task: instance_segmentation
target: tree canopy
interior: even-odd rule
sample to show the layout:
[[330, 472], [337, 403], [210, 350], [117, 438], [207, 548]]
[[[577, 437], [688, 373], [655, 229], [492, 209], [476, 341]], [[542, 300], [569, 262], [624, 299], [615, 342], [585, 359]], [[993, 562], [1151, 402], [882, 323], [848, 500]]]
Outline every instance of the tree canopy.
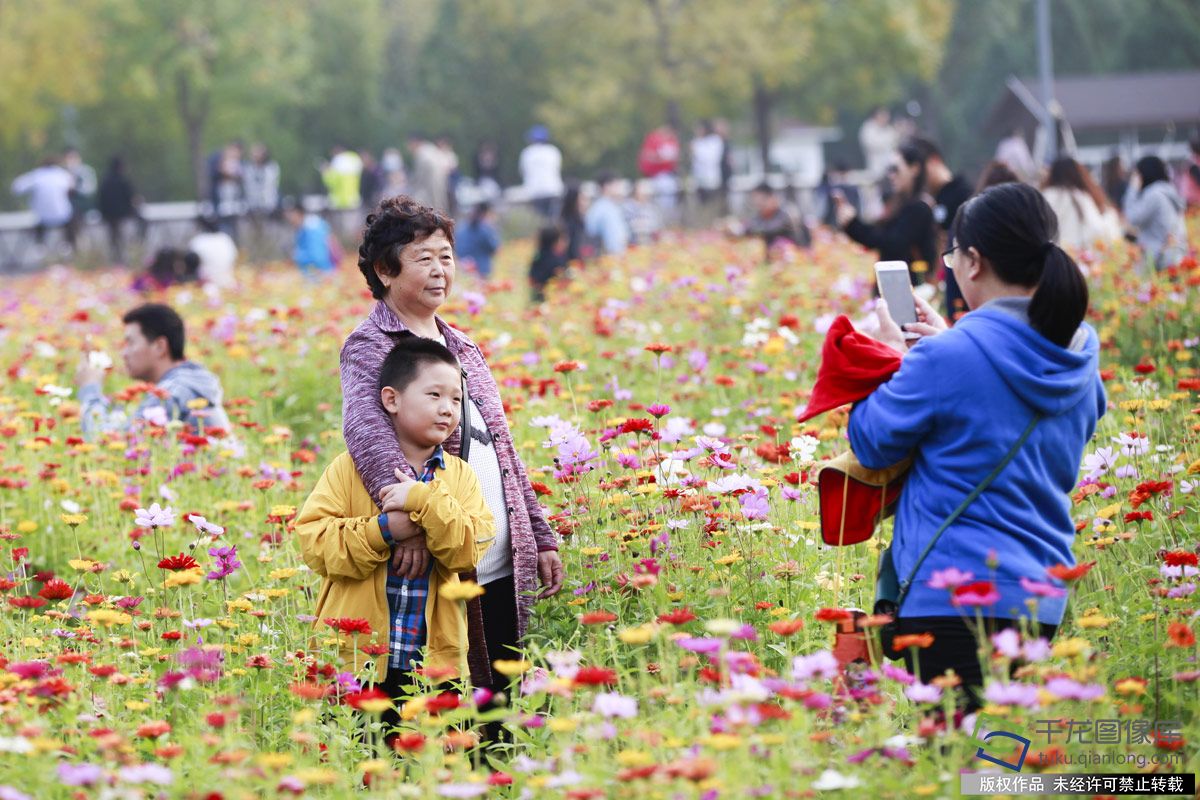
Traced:
[[[156, 0], [7, 0], [0, 13], [0, 181], [6, 183], [50, 150], [75, 143], [97, 167], [113, 154], [125, 154], [138, 187], [152, 200], [194, 196], [206, 153], [232, 138], [265, 142], [282, 165], [285, 192], [308, 191], [320, 185], [313, 163], [335, 143], [374, 149], [400, 144], [411, 132], [449, 135], [465, 164], [483, 139], [499, 145], [504, 177], [515, 180], [516, 157], [530, 124], [545, 123], [563, 148], [567, 171], [583, 177], [604, 166], [632, 173], [638, 144], [647, 130], [670, 121], [687, 129], [701, 117], [728, 117], [740, 142], [762, 144], [783, 117], [821, 124], [856, 125], [872, 105], [921, 98], [927, 110], [920, 124], [943, 138], [949, 155], [974, 163], [995, 143], [978, 141], [978, 123], [1010, 74], [1034, 72], [1033, 0], [608, 0], [568, 3], [552, 0], [262, 0]], [[1060, 74], [1193, 66], [1200, 23], [1195, 0], [1052, 0], [1056, 66]], [[0, 207], [15, 205], [4, 191]]]

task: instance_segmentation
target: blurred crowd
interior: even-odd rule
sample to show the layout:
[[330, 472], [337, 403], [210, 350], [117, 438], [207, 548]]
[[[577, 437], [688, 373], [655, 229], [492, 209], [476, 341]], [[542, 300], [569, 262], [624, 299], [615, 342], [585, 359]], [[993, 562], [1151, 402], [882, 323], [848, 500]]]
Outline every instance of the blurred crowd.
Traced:
[[[974, 177], [950, 168], [936, 142], [919, 134], [915, 121], [880, 107], [869, 115], [859, 130], [863, 167], [854, 171], [842, 160], [826, 169], [819, 184], [800, 197], [794, 186], [778, 186], [765, 179], [746, 194], [744, 203], [731, 203], [732, 155], [728, 127], [723, 120], [699, 120], [686, 143], [669, 124], [647, 131], [637, 155], [637, 175], [631, 180], [606, 170], [585, 183], [564, 176], [564, 155], [544, 124], [530, 127], [516, 161], [517, 186], [502, 187], [502, 152], [494, 141], [481, 141], [465, 165], [447, 136], [409, 135], [405, 148], [389, 147], [377, 153], [339, 143], [313, 164], [327, 199], [319, 208], [281, 193], [281, 168], [265, 144], [230, 141], [207, 157], [204, 190], [194, 237], [149, 255], [140, 284], [152, 287], [191, 279], [232, 286], [240, 230], [285, 222], [290, 230], [293, 262], [310, 279], [335, 268], [342, 255], [339, 235], [353, 235], [361, 221], [354, 211], [373, 208], [381, 198], [405, 194], [458, 220], [457, 255], [466, 269], [487, 280], [502, 239], [501, 214], [521, 204], [536, 214], [535, 254], [528, 269], [534, 300], [541, 300], [548, 282], [574, 264], [656, 240], [687, 208], [689, 223], [762, 240], [767, 260], [786, 247], [807, 247], [818, 225], [839, 230], [885, 259], [909, 263], [914, 285], [940, 280], [951, 317], [963, 309], [951, 275], [944, 275], [938, 255], [950, 236], [956, 211], [965, 200], [992, 184], [1015, 181], [1037, 185], [1059, 219], [1058, 243], [1074, 252], [1125, 238], [1140, 244], [1145, 270], [1169, 268], [1189, 251], [1182, 217], [1187, 207], [1200, 203], [1200, 140], [1193, 142], [1190, 162], [1171, 166], [1151, 154], [1129, 166], [1115, 153], [1096, 175], [1068, 153], [1040, 165], [1020, 129], [999, 141], [993, 159]], [[58, 230], [69, 254], [84, 220], [93, 211], [106, 228], [112, 264], [126, 264], [128, 239], [145, 233], [144, 204], [123, 157], [113, 156], [101, 177], [71, 148], [17, 178], [10, 189], [25, 199], [35, 218], [34, 241], [41, 247], [49, 231]], [[337, 219], [353, 219], [355, 230], [337, 227]]]

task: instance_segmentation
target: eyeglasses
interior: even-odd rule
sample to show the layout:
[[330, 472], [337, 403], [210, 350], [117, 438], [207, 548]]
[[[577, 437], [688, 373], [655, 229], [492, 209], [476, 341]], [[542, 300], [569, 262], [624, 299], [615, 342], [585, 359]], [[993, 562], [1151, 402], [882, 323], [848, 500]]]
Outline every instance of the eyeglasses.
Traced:
[[957, 245], [948, 249], [942, 253], [942, 262], [947, 269], [953, 269], [953, 252], [958, 249]]

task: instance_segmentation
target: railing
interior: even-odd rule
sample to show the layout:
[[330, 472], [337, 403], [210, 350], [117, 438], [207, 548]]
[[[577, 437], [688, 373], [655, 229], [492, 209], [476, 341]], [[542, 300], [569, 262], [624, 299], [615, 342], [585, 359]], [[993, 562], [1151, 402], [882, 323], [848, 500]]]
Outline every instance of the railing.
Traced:
[[[108, 229], [95, 210], [87, 212], [78, 229], [73, 253], [67, 245], [64, 229], [48, 229], [43, 245], [35, 241], [36, 218], [29, 212], [0, 213], [0, 273], [25, 272], [68, 260], [85, 267], [111, 264]], [[197, 230], [199, 216], [211, 213], [211, 205], [193, 201], [144, 203], [139, 220], [126, 220], [123, 226], [126, 265], [142, 265], [161, 247], [184, 247]], [[240, 212], [227, 218], [238, 243], [243, 263], [290, 258], [292, 231], [278, 215], [255, 215]], [[464, 181], [455, 192], [459, 210], [467, 210], [484, 199], [493, 201], [509, 235], [531, 235], [539, 219], [529, 206], [530, 200], [521, 186], [506, 188], [495, 198], [476, 185]], [[355, 248], [365, 214], [363, 209], [331, 210], [324, 195], [309, 195], [301, 198], [305, 209], [321, 213], [349, 249]], [[712, 224], [712, 213], [703, 211], [690, 187], [681, 182], [679, 194], [663, 213], [668, 226], [693, 227]], [[794, 185], [787, 174], [775, 173], [766, 176], [766, 182], [781, 192], [807, 216], [815, 214], [814, 187]], [[762, 176], [736, 175], [730, 179], [728, 213], [739, 214], [745, 212], [747, 195], [764, 180]], [[868, 217], [877, 204], [878, 193], [862, 172], [850, 175], [850, 182], [860, 187]], [[592, 185], [584, 184], [584, 191], [595, 191]]]

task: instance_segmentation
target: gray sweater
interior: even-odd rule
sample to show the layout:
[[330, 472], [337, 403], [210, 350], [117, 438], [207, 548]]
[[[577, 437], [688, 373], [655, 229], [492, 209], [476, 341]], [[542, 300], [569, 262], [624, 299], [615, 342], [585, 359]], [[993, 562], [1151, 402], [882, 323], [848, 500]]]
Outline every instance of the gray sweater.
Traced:
[[1183, 213], [1185, 205], [1175, 188], [1165, 181], [1158, 181], [1140, 190], [1131, 181], [1124, 198], [1123, 207], [1126, 218], [1138, 231], [1137, 242], [1146, 255], [1147, 262], [1160, 269], [1175, 265], [1187, 250], [1187, 236]]

